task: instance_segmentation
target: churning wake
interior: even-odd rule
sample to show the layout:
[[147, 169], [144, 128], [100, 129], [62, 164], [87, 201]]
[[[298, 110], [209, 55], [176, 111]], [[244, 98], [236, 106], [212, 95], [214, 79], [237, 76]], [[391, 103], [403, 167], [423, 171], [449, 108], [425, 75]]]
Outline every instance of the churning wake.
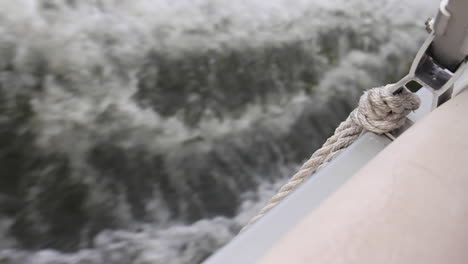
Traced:
[[384, 0], [379, 1], [239, 0], [131, 0], [0, 0], [0, 264], [188, 264], [199, 263], [230, 240], [298, 166], [317, 148], [354, 106], [362, 90], [397, 80], [408, 68], [409, 63], [424, 35], [422, 21], [435, 10], [435, 2]]

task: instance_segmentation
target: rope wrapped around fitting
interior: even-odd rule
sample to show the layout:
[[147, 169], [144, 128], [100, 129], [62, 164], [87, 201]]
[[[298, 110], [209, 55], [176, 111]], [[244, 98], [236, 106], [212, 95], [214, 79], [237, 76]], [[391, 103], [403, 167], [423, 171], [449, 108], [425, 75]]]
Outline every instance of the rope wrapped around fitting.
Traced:
[[395, 89], [395, 85], [391, 84], [383, 87], [374, 88], [367, 91], [360, 98], [358, 107], [351, 112], [347, 119], [336, 128], [334, 135], [327, 139], [321, 148], [314, 152], [310, 159], [305, 162], [297, 173], [284, 185], [280, 189], [275, 196], [273, 196], [265, 207], [254, 217], [249, 222], [242, 230], [243, 231], [254, 223], [263, 216], [299, 186], [314, 173], [335, 157], [342, 151], [356, 140], [363, 131], [370, 131], [379, 134], [383, 134], [399, 128], [405, 123], [406, 117], [410, 112], [416, 110], [420, 105], [420, 101], [419, 97], [403, 87]]

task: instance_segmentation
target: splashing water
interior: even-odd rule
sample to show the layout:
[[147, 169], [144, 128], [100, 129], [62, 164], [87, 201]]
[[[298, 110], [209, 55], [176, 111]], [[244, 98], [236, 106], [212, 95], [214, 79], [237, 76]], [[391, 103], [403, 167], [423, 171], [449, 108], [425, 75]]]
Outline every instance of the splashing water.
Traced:
[[97, 263], [122, 264], [172, 264], [199, 263], [230, 240], [297, 167], [317, 148], [354, 106], [362, 90], [394, 81], [407, 70], [410, 59], [424, 36], [422, 21], [435, 9], [435, 3], [429, 6], [427, 1], [350, 1], [262, 0], [238, 1], [220, 0], [137, 0], [133, 1], [111, 0], [20, 0], [0, 2], [0, 207], [0, 263], [21, 264], [93, 264]]

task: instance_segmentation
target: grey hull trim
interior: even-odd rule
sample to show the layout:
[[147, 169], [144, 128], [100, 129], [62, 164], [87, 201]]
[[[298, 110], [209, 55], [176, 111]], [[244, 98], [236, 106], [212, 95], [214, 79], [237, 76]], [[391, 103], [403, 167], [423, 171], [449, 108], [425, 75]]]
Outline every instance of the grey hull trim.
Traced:
[[328, 196], [334, 192], [348, 180], [356, 172], [388, 145], [392, 141], [385, 136], [381, 136], [370, 133], [366, 133], [328, 165], [319, 171], [311, 178], [255, 224], [232, 240], [230, 243], [204, 262], [204, 264], [251, 264], [255, 263], [275, 244], [308, 214], [322, 203]]

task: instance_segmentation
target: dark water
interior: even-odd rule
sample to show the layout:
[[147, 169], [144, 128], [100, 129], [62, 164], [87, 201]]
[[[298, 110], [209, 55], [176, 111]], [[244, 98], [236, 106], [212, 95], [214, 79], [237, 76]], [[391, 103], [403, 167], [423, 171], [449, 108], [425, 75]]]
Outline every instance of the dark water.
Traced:
[[199, 263], [219, 247], [229, 241], [297, 167], [305, 159], [317, 148], [354, 106], [362, 90], [397, 80], [404, 72], [424, 34], [422, 22], [436, 6], [425, 6], [422, 2], [339, 0], [318, 2], [277, 0], [271, 1], [150, 0], [128, 1], [109, 0], [63, 1], [1, 1], [0, 10], [0, 263], [57, 263], [174, 264]]

